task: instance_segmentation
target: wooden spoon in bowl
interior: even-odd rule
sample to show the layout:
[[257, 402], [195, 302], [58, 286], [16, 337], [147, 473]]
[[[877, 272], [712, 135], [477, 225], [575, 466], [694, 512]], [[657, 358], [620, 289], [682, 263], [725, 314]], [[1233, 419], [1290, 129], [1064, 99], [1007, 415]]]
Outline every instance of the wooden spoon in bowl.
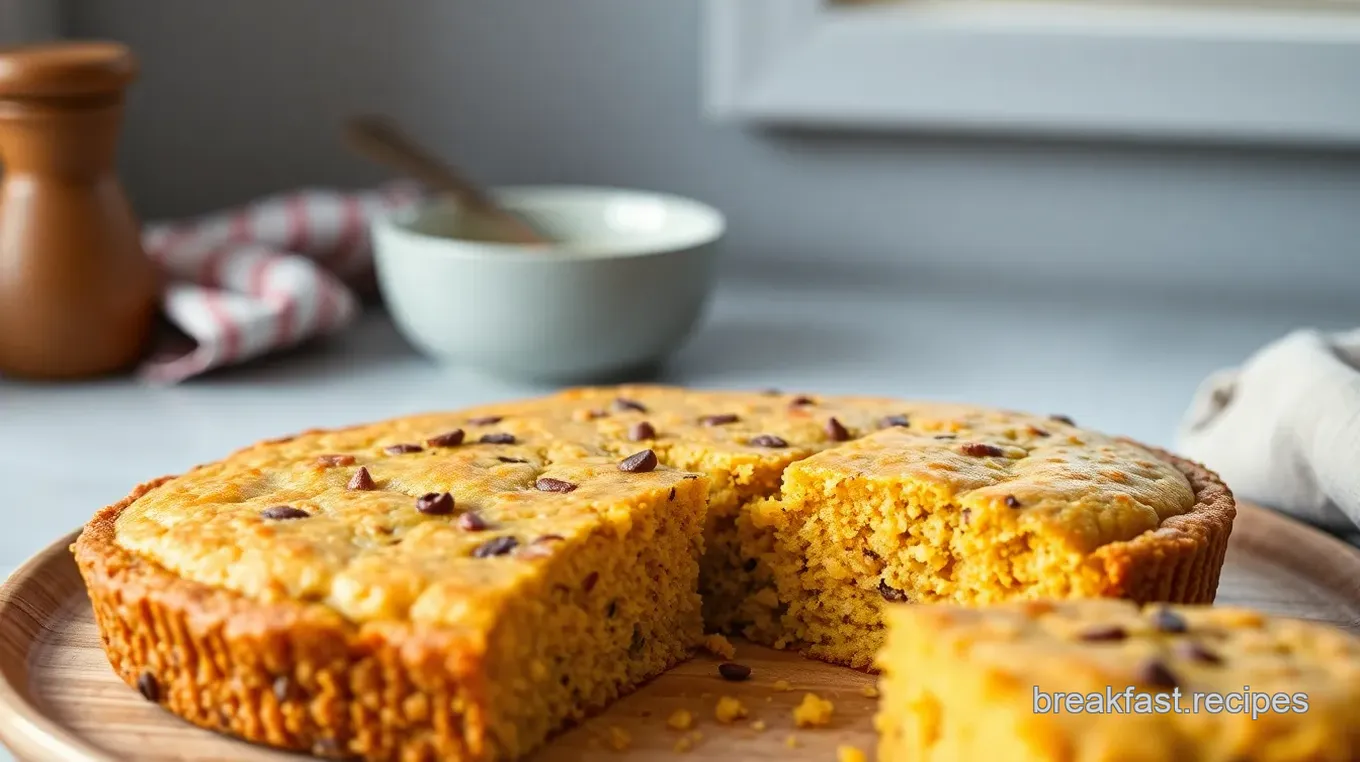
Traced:
[[359, 116], [349, 120], [345, 127], [345, 140], [353, 150], [371, 160], [414, 177], [435, 189], [453, 196], [465, 209], [496, 223], [500, 239], [510, 243], [542, 246], [553, 242], [527, 221], [498, 205], [491, 196], [413, 140], [392, 121], [380, 116]]

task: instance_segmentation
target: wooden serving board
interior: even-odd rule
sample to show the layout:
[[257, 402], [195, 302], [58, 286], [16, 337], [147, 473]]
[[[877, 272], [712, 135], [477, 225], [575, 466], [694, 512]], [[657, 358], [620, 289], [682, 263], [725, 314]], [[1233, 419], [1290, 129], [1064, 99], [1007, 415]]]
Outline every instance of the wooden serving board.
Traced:
[[[75, 534], [55, 543], [15, 572], [0, 590], [0, 738], [20, 759], [33, 761], [108, 762], [133, 759], [148, 762], [256, 762], [303, 759], [299, 756], [254, 746], [193, 727], [145, 700], [115, 677], [104, 657], [81, 579], [67, 549]], [[725, 682], [717, 674], [718, 659], [702, 655], [654, 680], [601, 715], [558, 737], [533, 757], [534, 762], [632, 759], [719, 762], [774, 757], [792, 760], [835, 760], [838, 745], [853, 745], [871, 754], [876, 742], [871, 723], [876, 701], [864, 693], [875, 681], [871, 675], [740, 642], [736, 661], [752, 667], [752, 679], [742, 683]], [[1302, 524], [1257, 507], [1240, 504], [1217, 601], [1250, 606], [1276, 614], [1326, 621], [1360, 634], [1360, 551]], [[828, 728], [795, 730], [790, 712], [808, 690], [835, 702], [835, 714]], [[683, 708], [693, 712], [700, 736], [686, 756], [674, 749], [682, 734], [665, 726], [670, 713]], [[715, 721], [714, 706], [723, 694], [741, 699], [751, 718], [728, 726]], [[632, 740], [626, 753], [611, 749], [610, 728], [621, 728]], [[777, 680], [789, 681], [791, 691], [775, 691]], [[750, 727], [755, 718], [764, 721], [763, 733]]]

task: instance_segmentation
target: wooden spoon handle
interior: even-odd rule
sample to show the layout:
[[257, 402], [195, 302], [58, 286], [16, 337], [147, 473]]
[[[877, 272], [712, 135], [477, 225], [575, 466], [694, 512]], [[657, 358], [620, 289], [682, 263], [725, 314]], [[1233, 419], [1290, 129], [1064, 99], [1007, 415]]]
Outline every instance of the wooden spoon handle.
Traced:
[[497, 221], [504, 229], [504, 236], [512, 242], [526, 244], [546, 244], [550, 241], [520, 217], [505, 210], [475, 184], [423, 148], [387, 119], [373, 115], [349, 119], [345, 131], [346, 140], [353, 150], [380, 164], [412, 176], [437, 190], [450, 194], [469, 211]]

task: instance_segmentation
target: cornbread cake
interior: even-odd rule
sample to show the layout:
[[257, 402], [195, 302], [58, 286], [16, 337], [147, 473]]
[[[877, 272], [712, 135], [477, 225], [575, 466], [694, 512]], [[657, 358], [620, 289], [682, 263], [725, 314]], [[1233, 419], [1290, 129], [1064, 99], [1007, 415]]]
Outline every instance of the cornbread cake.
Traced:
[[984, 410], [924, 409], [913, 412], [910, 426], [895, 426], [800, 461], [785, 469], [781, 495], [754, 503], [749, 510], [754, 525], [774, 532], [772, 567], [785, 631], [775, 643], [800, 646], [808, 655], [861, 668], [870, 666], [882, 642], [879, 612], [883, 602], [984, 604], [1018, 598], [1123, 597], [1141, 601], [1212, 602], [1234, 512], [1231, 497], [1212, 475], [1184, 461], [1058, 421]]
[[128, 684], [196, 724], [276, 746], [371, 759], [512, 759], [698, 648], [704, 627], [862, 667], [882, 639], [882, 601], [989, 600], [1059, 594], [1207, 603], [1213, 596], [1233, 513], [1231, 497], [1211, 474], [1162, 453], [1081, 430], [1067, 422], [971, 407], [890, 400], [632, 386], [573, 389], [547, 397], [270, 440], [178, 477], [154, 481], [96, 515], [74, 546], [111, 662]]
[[887, 606], [888, 642], [881, 656], [883, 699], [875, 722], [880, 734], [879, 761], [941, 762], [970, 759], [1010, 761], [1155, 762], [1192, 759], [1201, 762], [1346, 762], [1360, 758], [1360, 641], [1321, 624], [1269, 617], [1244, 609], [1197, 606], [1138, 606], [1125, 600], [1015, 602], [977, 608], [949, 605]]

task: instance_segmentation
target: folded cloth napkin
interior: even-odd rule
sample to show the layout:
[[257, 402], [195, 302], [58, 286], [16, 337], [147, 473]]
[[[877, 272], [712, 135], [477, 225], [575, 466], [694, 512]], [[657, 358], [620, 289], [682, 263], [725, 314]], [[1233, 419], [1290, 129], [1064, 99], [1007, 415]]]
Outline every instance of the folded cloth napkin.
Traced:
[[1181, 426], [1178, 450], [1218, 472], [1239, 497], [1262, 503], [1337, 532], [1353, 533], [1360, 525], [1360, 333], [1359, 329], [1337, 334], [1326, 334], [1313, 330], [1299, 330], [1264, 347], [1248, 359], [1240, 369], [1216, 372], [1202, 384]]
[[141, 369], [141, 376], [156, 383], [175, 383], [221, 366], [241, 362], [341, 329], [355, 318], [360, 308], [355, 290], [373, 277], [368, 221], [414, 200], [421, 193], [415, 184], [396, 183], [377, 190], [348, 194], [322, 190], [307, 190], [263, 199], [238, 210], [219, 213], [188, 222], [145, 226], [143, 237], [145, 251], [161, 268], [168, 282], [163, 299], [163, 313], [168, 322], [190, 340], [159, 347]]

